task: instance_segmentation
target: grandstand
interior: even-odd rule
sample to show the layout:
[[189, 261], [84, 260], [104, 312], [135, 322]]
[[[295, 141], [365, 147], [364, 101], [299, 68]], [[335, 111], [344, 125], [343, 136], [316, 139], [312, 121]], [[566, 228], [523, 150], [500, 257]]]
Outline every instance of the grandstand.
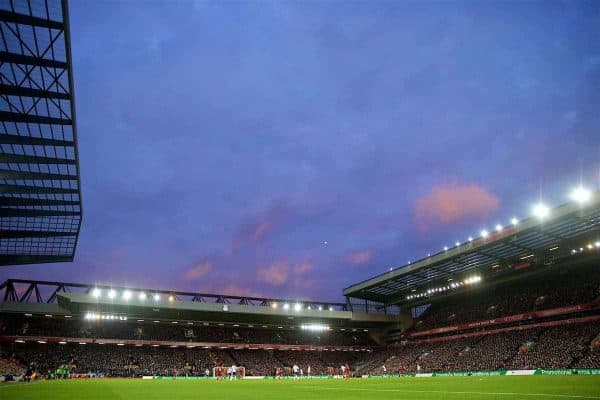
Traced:
[[586, 204], [572, 203], [551, 210], [544, 218], [533, 217], [487, 237], [480, 238], [345, 289], [346, 303], [290, 300], [58, 282], [8, 280], [0, 286], [2, 324], [0, 330], [3, 354], [11, 354], [10, 369], [15, 363], [34, 364], [42, 371], [54, 371], [58, 365], [71, 364], [70, 374], [111, 376], [204, 375], [206, 370], [234, 363], [244, 368], [246, 376], [273, 376], [279, 368], [291, 375], [291, 365], [311, 366], [312, 374], [326, 376], [346, 362], [352, 365], [354, 376], [380, 375], [384, 364], [389, 374], [435, 374], [490, 371], [577, 370], [597, 369], [600, 338], [600, 242], [600, 204], [597, 192]]

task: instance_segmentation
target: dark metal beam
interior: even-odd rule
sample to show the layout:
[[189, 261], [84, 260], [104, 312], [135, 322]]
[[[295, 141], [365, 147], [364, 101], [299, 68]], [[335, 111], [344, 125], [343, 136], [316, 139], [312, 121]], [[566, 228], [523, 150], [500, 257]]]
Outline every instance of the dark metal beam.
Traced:
[[4, 111], [0, 111], [0, 121], [5, 121], [27, 123], [49, 124], [60, 125], [72, 125], [72, 119], [66, 119], [53, 117], [33, 115], [20, 113], [10, 112]]
[[19, 163], [42, 164], [72, 165], [76, 165], [76, 160], [72, 159], [61, 158], [47, 157], [27, 155], [9, 154], [5, 153], [0, 153], [0, 162], [9, 163]]
[[0, 208], [0, 217], [32, 217], [55, 216], [79, 216], [80, 212], [68, 211], [40, 210], [28, 209], [4, 208]]
[[7, 63], [35, 66], [41, 67], [65, 69], [69, 66], [66, 62], [43, 58], [36, 57], [25, 55], [11, 53], [3, 51], [0, 51], [0, 63], [6, 62]]
[[36, 17], [24, 14], [17, 13], [5, 10], [0, 10], [0, 21], [19, 24], [61, 30], [63, 30], [64, 26], [62, 22]]
[[48, 90], [43, 90], [25, 87], [17, 86], [12, 85], [0, 84], [0, 93], [5, 95], [30, 97], [47, 98], [62, 99], [69, 100], [71, 96], [67, 93]]
[[8, 230], [4, 229], [0, 231], [0, 239], [15, 238], [46, 237], [61, 237], [76, 236], [78, 232], [67, 232], [45, 231], [19, 230]]
[[0, 179], [25, 180], [77, 180], [77, 175], [65, 174], [47, 173], [39, 172], [17, 171], [0, 169]]
[[36, 186], [14, 185], [6, 185], [0, 184], [0, 193], [3, 194], [7, 193], [16, 194], [78, 194], [78, 190], [76, 189], [45, 187]]
[[0, 265], [10, 265], [31, 264], [65, 262], [73, 261], [73, 256], [63, 256], [41, 255], [4, 255], [0, 255]]
[[16, 135], [2, 134], [0, 137], [0, 144], [32, 145], [49, 146], [66, 146], [71, 147], [75, 145], [73, 141], [48, 138], [33, 137]]
[[49, 206], [78, 206], [80, 202], [71, 200], [63, 200], [41, 199], [28, 198], [6, 197], [0, 196], [0, 206], [40, 206], [44, 207]]

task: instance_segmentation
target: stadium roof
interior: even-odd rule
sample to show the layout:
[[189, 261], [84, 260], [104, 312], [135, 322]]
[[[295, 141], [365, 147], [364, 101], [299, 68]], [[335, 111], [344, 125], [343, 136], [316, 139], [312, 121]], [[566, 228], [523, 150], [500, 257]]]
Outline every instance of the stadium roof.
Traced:
[[[384, 304], [401, 304], [409, 301], [412, 294], [419, 290], [424, 291], [424, 301], [431, 297], [426, 288], [444, 281], [443, 291], [450, 289], [448, 281], [452, 280], [456, 282], [474, 277], [479, 280], [480, 276], [474, 274], [502, 266], [516, 265], [542, 259], [550, 252], [556, 255], [567, 255], [587, 250], [584, 246], [592, 246], [592, 251], [598, 251], [600, 246], [600, 192], [590, 193], [584, 204], [576, 202], [566, 204], [551, 210], [544, 207], [538, 215], [522, 221], [517, 221], [509, 227], [500, 227], [492, 233], [484, 232], [482, 237], [462, 243], [413, 263], [400, 267], [353, 285], [344, 289], [344, 296], [380, 302]], [[452, 283], [452, 288], [463, 289], [456, 284]]]
[[72, 70], [67, 2], [58, 0], [0, 1], [0, 257], [0, 265], [73, 261], [82, 215]]
[[332, 326], [356, 328], [373, 328], [395, 323], [398, 315], [372, 314], [352, 311], [346, 303], [339, 303], [304, 301], [185, 292], [60, 282], [9, 279], [0, 285], [0, 312], [61, 315], [69, 315], [82, 318], [91, 313], [98, 315], [110, 314], [163, 322], [186, 321], [222, 322], [226, 324], [249, 323], [276, 325], [286, 327], [303, 323], [326, 323]]

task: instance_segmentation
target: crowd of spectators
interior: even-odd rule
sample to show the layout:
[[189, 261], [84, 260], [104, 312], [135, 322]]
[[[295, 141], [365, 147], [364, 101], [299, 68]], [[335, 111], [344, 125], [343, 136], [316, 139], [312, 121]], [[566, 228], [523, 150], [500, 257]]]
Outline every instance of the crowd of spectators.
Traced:
[[562, 325], [544, 329], [538, 328], [505, 332], [429, 343], [415, 342], [389, 348], [373, 356], [364, 372], [371, 373], [381, 373], [382, 365], [386, 365], [387, 370], [396, 373], [400, 371], [409, 372], [455, 372], [509, 369], [531, 369], [600, 368], [600, 343], [594, 340], [600, 333], [600, 321]]
[[549, 275], [542, 280], [536, 281], [529, 280], [497, 286], [487, 287], [474, 291], [467, 296], [450, 297], [439, 302], [435, 302], [419, 317], [414, 326], [415, 330], [426, 330], [439, 327], [483, 320], [533, 311], [586, 303], [596, 300], [600, 295], [600, 268], [586, 268], [578, 271], [568, 271], [568, 277], [562, 274]]

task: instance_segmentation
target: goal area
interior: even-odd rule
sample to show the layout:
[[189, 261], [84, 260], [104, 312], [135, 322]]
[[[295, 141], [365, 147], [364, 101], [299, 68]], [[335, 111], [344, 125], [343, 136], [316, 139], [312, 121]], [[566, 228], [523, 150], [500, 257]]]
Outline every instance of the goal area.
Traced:
[[[213, 377], [220, 378], [228, 379], [229, 377], [227, 373], [227, 372], [230, 367], [213, 367], [212, 374]], [[239, 367], [236, 367], [236, 378], [243, 379], [245, 376], [245, 367], [241, 366], [237, 366]]]

